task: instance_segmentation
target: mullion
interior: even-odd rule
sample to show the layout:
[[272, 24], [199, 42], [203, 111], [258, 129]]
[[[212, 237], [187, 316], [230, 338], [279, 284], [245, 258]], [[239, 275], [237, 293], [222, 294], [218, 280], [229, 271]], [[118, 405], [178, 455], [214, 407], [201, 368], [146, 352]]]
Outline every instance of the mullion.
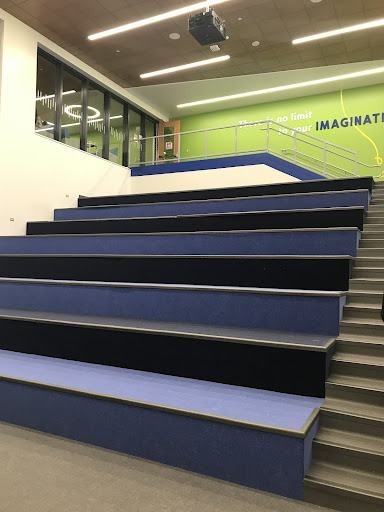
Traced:
[[126, 103], [124, 103], [123, 126], [123, 163], [122, 161], [123, 166], [128, 167], [129, 167], [129, 158], [130, 150], [129, 135], [130, 113], [131, 111], [129, 105]]
[[59, 62], [55, 62], [56, 66], [55, 94], [56, 104], [54, 120], [54, 140], [61, 141], [62, 134], [62, 130], [61, 126], [62, 122], [62, 115], [63, 103], [62, 99], [63, 87], [63, 65]]
[[81, 102], [82, 108], [81, 129], [80, 136], [80, 149], [86, 152], [87, 148], [87, 138], [88, 116], [88, 97], [89, 83], [88, 79], [83, 78], [82, 81]]
[[110, 114], [111, 96], [109, 92], [103, 90], [104, 94], [104, 118], [103, 123], [104, 127], [103, 132], [103, 141], [102, 158], [109, 160], [110, 136]]

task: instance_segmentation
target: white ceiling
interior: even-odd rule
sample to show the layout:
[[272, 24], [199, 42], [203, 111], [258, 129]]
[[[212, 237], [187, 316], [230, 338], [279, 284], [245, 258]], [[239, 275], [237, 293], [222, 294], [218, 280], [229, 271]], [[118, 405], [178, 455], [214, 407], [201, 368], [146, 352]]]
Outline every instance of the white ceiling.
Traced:
[[366, 77], [362, 77], [329, 83], [305, 87], [298, 90], [291, 90], [265, 94], [203, 105], [178, 109], [177, 104], [262, 89], [308, 81], [361, 71], [380, 67], [384, 67], [384, 60], [365, 62], [296, 70], [221, 78], [130, 88], [126, 89], [153, 107], [165, 113], [171, 118], [238, 107], [277, 101], [300, 96], [307, 96], [339, 90], [383, 83], [384, 79], [383, 73]]

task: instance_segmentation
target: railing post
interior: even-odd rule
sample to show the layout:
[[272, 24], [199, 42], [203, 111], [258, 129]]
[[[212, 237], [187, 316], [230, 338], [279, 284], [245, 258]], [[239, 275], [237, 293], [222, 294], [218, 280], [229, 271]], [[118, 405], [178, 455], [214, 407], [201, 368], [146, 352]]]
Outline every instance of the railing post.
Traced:
[[179, 132], [178, 137], [178, 162], [180, 162], [181, 158], [181, 135]]
[[270, 146], [270, 122], [268, 119], [267, 124], [267, 152], [269, 152]]
[[156, 137], [154, 136], [152, 140], [152, 165], [155, 165], [155, 149], [156, 141]]
[[208, 159], [208, 130], [204, 131], [206, 132], [206, 140], [205, 147], [206, 145], [205, 150], [205, 158]]
[[324, 176], [326, 176], [327, 164], [327, 143], [328, 142], [324, 141], [324, 157], [323, 168]]
[[294, 134], [294, 162], [296, 165], [297, 161], [297, 131], [295, 131]]
[[237, 156], [238, 139], [238, 125], [236, 125], [235, 128], [235, 156]]

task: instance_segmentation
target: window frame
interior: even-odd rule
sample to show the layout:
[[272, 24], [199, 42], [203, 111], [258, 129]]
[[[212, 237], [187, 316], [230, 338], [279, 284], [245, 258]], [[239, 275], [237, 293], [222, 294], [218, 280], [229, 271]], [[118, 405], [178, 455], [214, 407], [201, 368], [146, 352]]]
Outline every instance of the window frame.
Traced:
[[[123, 142], [122, 167], [128, 167], [129, 161], [129, 132], [131, 112], [135, 112], [141, 116], [140, 121], [140, 135], [145, 139], [146, 125], [146, 120], [153, 122], [155, 126], [155, 134], [158, 133], [159, 120], [153, 117], [132, 104], [117, 93], [102, 85], [96, 80], [91, 78], [68, 65], [40, 47], [38, 47], [37, 56], [40, 56], [55, 65], [55, 94], [56, 106], [54, 118], [54, 140], [61, 142], [62, 134], [63, 82], [63, 78], [64, 72], [68, 72], [81, 80], [81, 98], [82, 110], [86, 113], [88, 109], [88, 93], [90, 84], [99, 90], [104, 94], [104, 120], [103, 143], [102, 158], [109, 161], [110, 135], [110, 108], [112, 99], [122, 104], [124, 108], [123, 119]], [[80, 150], [87, 151], [87, 115], [83, 115], [80, 130]], [[141, 166], [145, 161], [145, 141], [141, 142], [140, 157]]]

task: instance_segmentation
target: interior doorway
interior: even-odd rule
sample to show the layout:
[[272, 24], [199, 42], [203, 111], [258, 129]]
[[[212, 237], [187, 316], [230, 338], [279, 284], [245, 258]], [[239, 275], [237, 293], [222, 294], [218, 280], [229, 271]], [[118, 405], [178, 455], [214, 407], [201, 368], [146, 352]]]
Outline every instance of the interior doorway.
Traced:
[[163, 122], [159, 123], [159, 136], [165, 136], [159, 138], [159, 160], [162, 162], [178, 162], [180, 153], [180, 142], [178, 134], [180, 133], [180, 120], [175, 121]]

